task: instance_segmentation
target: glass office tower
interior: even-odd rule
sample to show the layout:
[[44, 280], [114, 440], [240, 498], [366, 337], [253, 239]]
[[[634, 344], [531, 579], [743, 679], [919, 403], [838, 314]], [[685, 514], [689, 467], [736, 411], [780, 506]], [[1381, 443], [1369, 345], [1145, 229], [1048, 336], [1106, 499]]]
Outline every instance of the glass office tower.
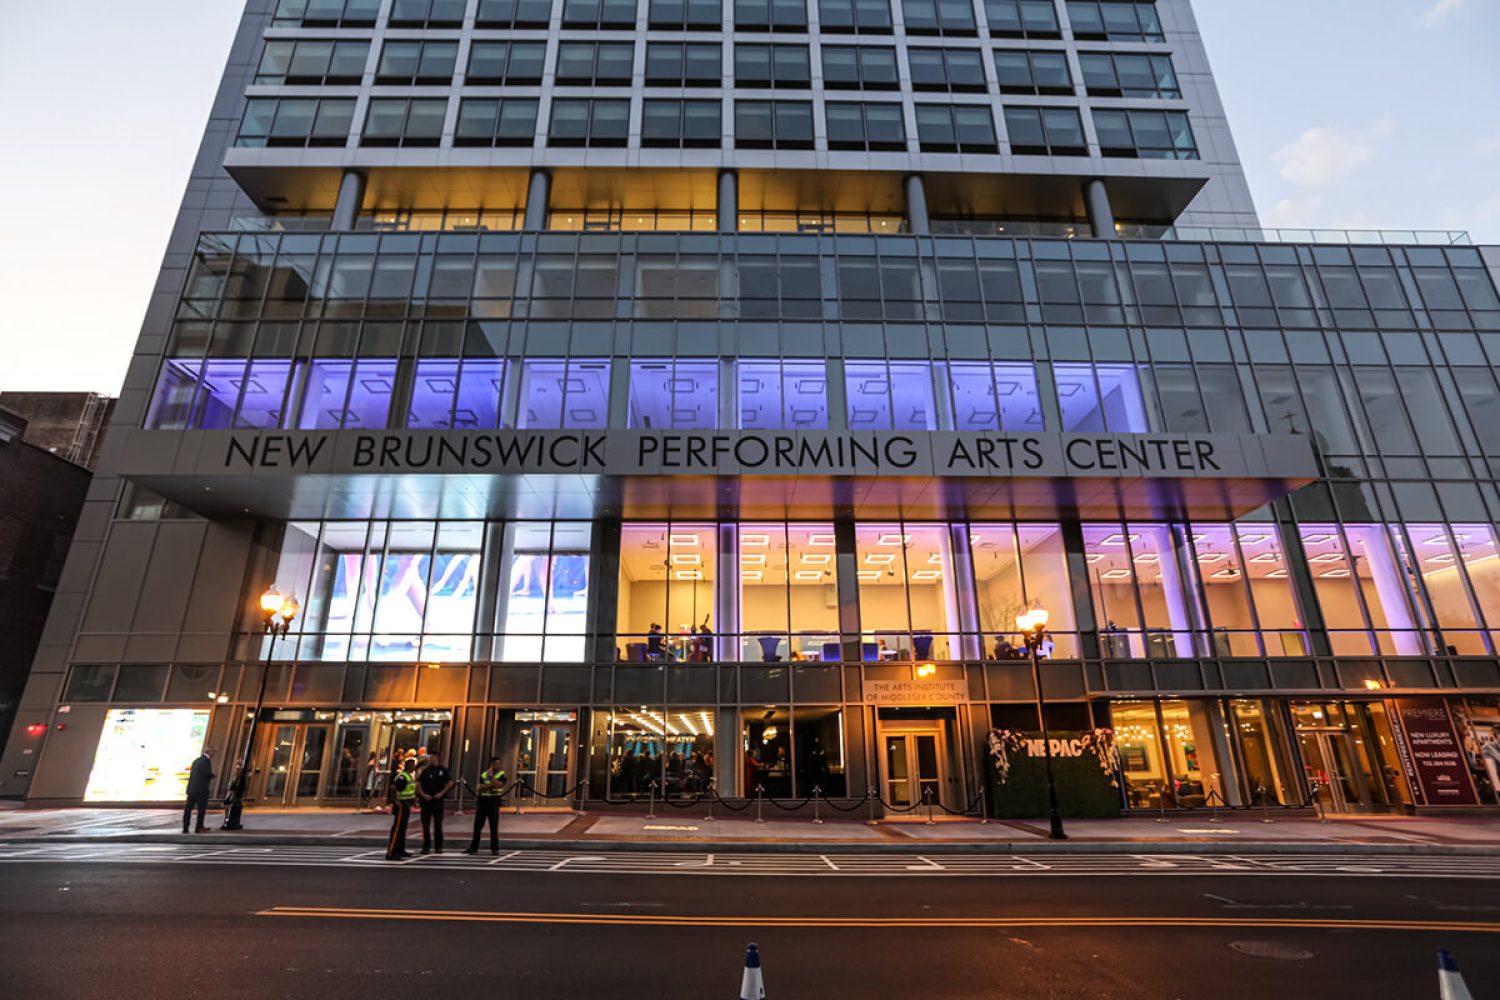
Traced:
[[[471, 778], [493, 752], [536, 793], [628, 802], [652, 794], [856, 798], [965, 807], [987, 780], [990, 729], [1033, 730], [1039, 714], [1015, 615], [1036, 605], [1051, 612], [1043, 666], [1052, 729], [1115, 731], [1126, 810], [1321, 802], [1337, 811], [1500, 805], [1500, 491], [1500, 252], [1454, 234], [1272, 233], [1258, 227], [1187, 0], [250, 0], [190, 184], [0, 777], [0, 793], [53, 803], [169, 800], [203, 740], [236, 759], [256, 718], [252, 804], [355, 803], [407, 749], [439, 748]], [[258, 597], [272, 585], [302, 605], [287, 637], [262, 633]]]

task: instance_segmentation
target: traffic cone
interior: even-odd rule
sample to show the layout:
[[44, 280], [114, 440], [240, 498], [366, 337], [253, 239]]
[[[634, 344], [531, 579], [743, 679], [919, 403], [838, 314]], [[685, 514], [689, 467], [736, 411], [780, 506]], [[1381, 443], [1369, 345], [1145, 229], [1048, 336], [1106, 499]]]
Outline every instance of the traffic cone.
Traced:
[[1444, 948], [1437, 951], [1439, 971], [1440, 1000], [1474, 1000], [1463, 979], [1450, 952]]
[[[739, 1000], [764, 1000], [765, 993], [761, 970], [760, 955], [756, 944], [752, 943], [748, 945]], [[1468, 1000], [1466, 993], [1453, 995]]]

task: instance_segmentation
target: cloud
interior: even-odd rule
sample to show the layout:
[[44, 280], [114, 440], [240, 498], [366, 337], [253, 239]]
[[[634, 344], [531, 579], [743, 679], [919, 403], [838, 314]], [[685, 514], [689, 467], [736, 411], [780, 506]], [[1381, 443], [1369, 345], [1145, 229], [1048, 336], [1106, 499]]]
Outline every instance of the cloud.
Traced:
[[1387, 117], [1363, 132], [1317, 127], [1306, 130], [1294, 141], [1277, 150], [1272, 156], [1282, 178], [1304, 188], [1322, 188], [1345, 178], [1374, 155], [1374, 143], [1392, 132], [1393, 122]]
[[1465, 7], [1469, 0], [1438, 0], [1435, 4], [1423, 13], [1420, 18], [1420, 24], [1425, 28], [1434, 28], [1444, 23], [1453, 15]]

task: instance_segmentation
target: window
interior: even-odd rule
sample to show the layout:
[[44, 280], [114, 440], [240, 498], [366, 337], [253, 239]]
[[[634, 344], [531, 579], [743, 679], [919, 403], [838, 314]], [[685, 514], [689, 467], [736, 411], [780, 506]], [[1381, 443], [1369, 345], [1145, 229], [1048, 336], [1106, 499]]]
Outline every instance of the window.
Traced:
[[648, 19], [649, 28], [658, 29], [699, 30], [718, 30], [722, 24], [723, 13], [721, 0], [650, 0]]
[[820, 28], [823, 33], [851, 33], [890, 34], [892, 30], [892, 17], [888, 0], [819, 0]]
[[895, 48], [866, 46], [822, 46], [824, 86], [829, 89], [895, 90], [899, 85]]
[[607, 426], [609, 395], [609, 362], [604, 360], [528, 360], [523, 361], [517, 426], [521, 429], [595, 429]]
[[932, 371], [930, 363], [897, 361], [883, 362], [848, 361], [845, 366], [845, 378], [848, 407], [848, 424], [851, 430], [938, 430], [934, 400]]
[[531, 146], [534, 141], [539, 102], [532, 98], [481, 99], [468, 98], [461, 102], [454, 140], [454, 146]]
[[272, 23], [276, 26], [331, 27], [372, 27], [376, 24], [382, 0], [279, 0]]
[[811, 103], [794, 101], [735, 101], [735, 143], [738, 148], [814, 148], [814, 135]]
[[1015, 155], [1086, 155], [1087, 151], [1079, 112], [1072, 108], [1026, 108], [1006, 107], [1004, 111], [1007, 131], [1012, 151]]
[[255, 79], [258, 84], [316, 85], [353, 85], [361, 82], [371, 45], [365, 41], [336, 42], [307, 40], [289, 41], [267, 41]]
[[250, 98], [246, 103], [246, 109], [236, 141], [238, 147], [325, 147], [346, 145], [353, 121], [355, 101], [351, 99], [276, 98]]
[[977, 33], [971, 0], [901, 0], [906, 31], [914, 35], [972, 35]]
[[630, 100], [626, 99], [558, 99], [553, 101], [548, 143], [557, 146], [625, 146], [628, 135]]
[[455, 70], [458, 42], [387, 41], [382, 51], [376, 74], [376, 83], [384, 85], [445, 85], [451, 82]]
[[824, 361], [739, 360], [735, 364], [737, 426], [742, 429], [826, 429], [828, 425], [827, 378]]
[[1092, 0], [1066, 0], [1068, 18], [1075, 38], [1081, 40], [1107, 40], [1111, 41], [1160, 42], [1165, 38], [1154, 3], [1137, 0], [1105, 0], [1099, 3]]
[[556, 66], [556, 79], [558, 84], [629, 84], [633, 72], [634, 44], [629, 42], [617, 43], [597, 43], [566, 41], [559, 44]]
[[712, 361], [666, 360], [631, 362], [627, 427], [644, 429], [712, 429], [718, 427], [718, 362]]
[[1053, 0], [985, 0], [986, 15], [991, 35], [998, 37], [1020, 37], [1042, 39], [1060, 39], [1061, 35], [1056, 9]]
[[1090, 53], [1082, 53], [1079, 57], [1083, 79], [1089, 96], [1160, 98], [1181, 98], [1181, 92], [1169, 55]]
[[306, 381], [297, 427], [304, 430], [349, 428], [382, 429], [387, 426], [396, 374], [396, 361], [367, 359], [358, 361], [319, 359], [308, 363]]
[[497, 602], [495, 659], [502, 662], [587, 662], [586, 627], [590, 585], [591, 524], [570, 522], [519, 522], [506, 524], [501, 558], [504, 583]]
[[[725, 659], [712, 632], [718, 610], [717, 593], [719, 579], [719, 532], [716, 524], [624, 524], [621, 533], [617, 641], [626, 662], [701, 661]], [[706, 637], [699, 630], [706, 627], [710, 629]]]
[[1001, 431], [1035, 433], [1044, 429], [1034, 364], [1026, 363], [950, 362], [946, 365], [951, 396], [951, 419], [942, 422], [957, 431]]
[[430, 147], [440, 145], [447, 104], [447, 99], [402, 99], [378, 98], [370, 101], [362, 142], [366, 146]]
[[388, 24], [394, 27], [462, 27], [468, 0], [393, 0]]
[[476, 27], [537, 28], [548, 27], [553, 6], [552, 0], [479, 0], [476, 18]]
[[806, 0], [734, 0], [734, 27], [739, 30], [758, 31], [788, 31], [801, 32], [806, 31], [808, 22]]
[[1408, 572], [1391, 547], [1392, 537], [1383, 524], [1351, 524], [1305, 523], [1299, 525], [1302, 545], [1335, 655], [1368, 655], [1372, 652], [1369, 628], [1373, 625], [1378, 651], [1398, 655], [1421, 655], [1430, 651]]
[[722, 81], [722, 51], [719, 43], [697, 43], [651, 42], [647, 44], [645, 80], [648, 85], [719, 86]]
[[669, 100], [647, 99], [643, 103], [641, 142], [642, 146], [683, 148], [696, 147], [717, 147], [721, 145], [722, 133], [720, 102], [715, 100]]
[[982, 55], [979, 49], [942, 49], [912, 48], [907, 51], [913, 89], [931, 91], [985, 91], [986, 83], [982, 65]]
[[835, 537], [833, 524], [779, 523], [746, 523], [738, 525], [738, 577], [733, 607], [739, 619], [740, 659], [747, 662], [834, 661], [840, 660]]
[[995, 52], [995, 64], [998, 82], [1002, 94], [1071, 95], [1075, 92], [1065, 53], [1000, 49]]
[[1093, 115], [1102, 154], [1108, 157], [1167, 159], [1198, 159], [1198, 153], [1186, 112], [1132, 111], [1095, 110]]
[[1055, 380], [1064, 432], [1088, 433], [1144, 433], [1150, 430], [1140, 383], [1135, 366], [1127, 364], [1099, 364], [1057, 363], [1054, 367]]
[[866, 104], [829, 102], [826, 106], [827, 137], [830, 149], [905, 150], [906, 144], [901, 104]]
[[977, 591], [978, 626], [981, 631], [981, 655], [986, 659], [1020, 659], [1026, 656], [1023, 636], [1016, 632], [1015, 619], [1020, 612], [1035, 603], [1051, 610], [1048, 632], [1050, 642], [1042, 648], [1042, 656], [1076, 656], [1076, 639], [1063, 539], [1058, 524], [972, 524], [968, 531], [970, 558]]
[[918, 104], [915, 110], [919, 142], [922, 150], [937, 152], [994, 153], [998, 150], [993, 121], [987, 105], [926, 105]]
[[409, 429], [494, 429], [500, 426], [501, 402], [504, 394], [506, 362], [500, 359], [480, 358], [465, 360], [424, 358], [416, 362], [407, 421]]
[[632, 28], [636, 25], [637, 9], [637, 0], [564, 0], [562, 24], [566, 27]]
[[520, 84], [539, 84], [543, 76], [546, 42], [499, 42], [475, 41], [471, 47], [465, 83], [471, 85]]
[[861, 522], [856, 527], [856, 558], [861, 630], [861, 658], [866, 661], [953, 659], [961, 657], [959, 606], [953, 545], [954, 526], [943, 524], [885, 524]]
[[734, 49], [735, 62], [734, 84], [743, 87], [780, 87], [806, 89], [811, 85], [809, 51], [807, 45], [783, 45], [737, 44]]

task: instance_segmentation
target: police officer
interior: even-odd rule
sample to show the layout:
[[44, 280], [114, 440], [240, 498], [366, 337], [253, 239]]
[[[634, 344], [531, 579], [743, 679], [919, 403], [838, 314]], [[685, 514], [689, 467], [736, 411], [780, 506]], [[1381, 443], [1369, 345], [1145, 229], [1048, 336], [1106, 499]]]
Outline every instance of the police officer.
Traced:
[[492, 855], [498, 855], [499, 849], [497, 826], [507, 774], [501, 766], [501, 757], [491, 756], [488, 768], [480, 773], [472, 841], [464, 853], [477, 854], [483, 825], [488, 821]]
[[388, 860], [399, 860], [413, 856], [406, 849], [406, 839], [411, 809], [417, 793], [417, 780], [415, 774], [415, 759], [408, 759], [402, 764], [402, 769], [394, 775], [388, 789], [388, 800], [391, 805], [393, 823], [386, 858]]
[[417, 773], [417, 788], [423, 837], [422, 854], [427, 855], [435, 848], [437, 854], [443, 853], [444, 840], [443, 829], [445, 798], [455, 785], [455, 780], [449, 770], [441, 764], [438, 754], [432, 752], [427, 759], [427, 765]]

